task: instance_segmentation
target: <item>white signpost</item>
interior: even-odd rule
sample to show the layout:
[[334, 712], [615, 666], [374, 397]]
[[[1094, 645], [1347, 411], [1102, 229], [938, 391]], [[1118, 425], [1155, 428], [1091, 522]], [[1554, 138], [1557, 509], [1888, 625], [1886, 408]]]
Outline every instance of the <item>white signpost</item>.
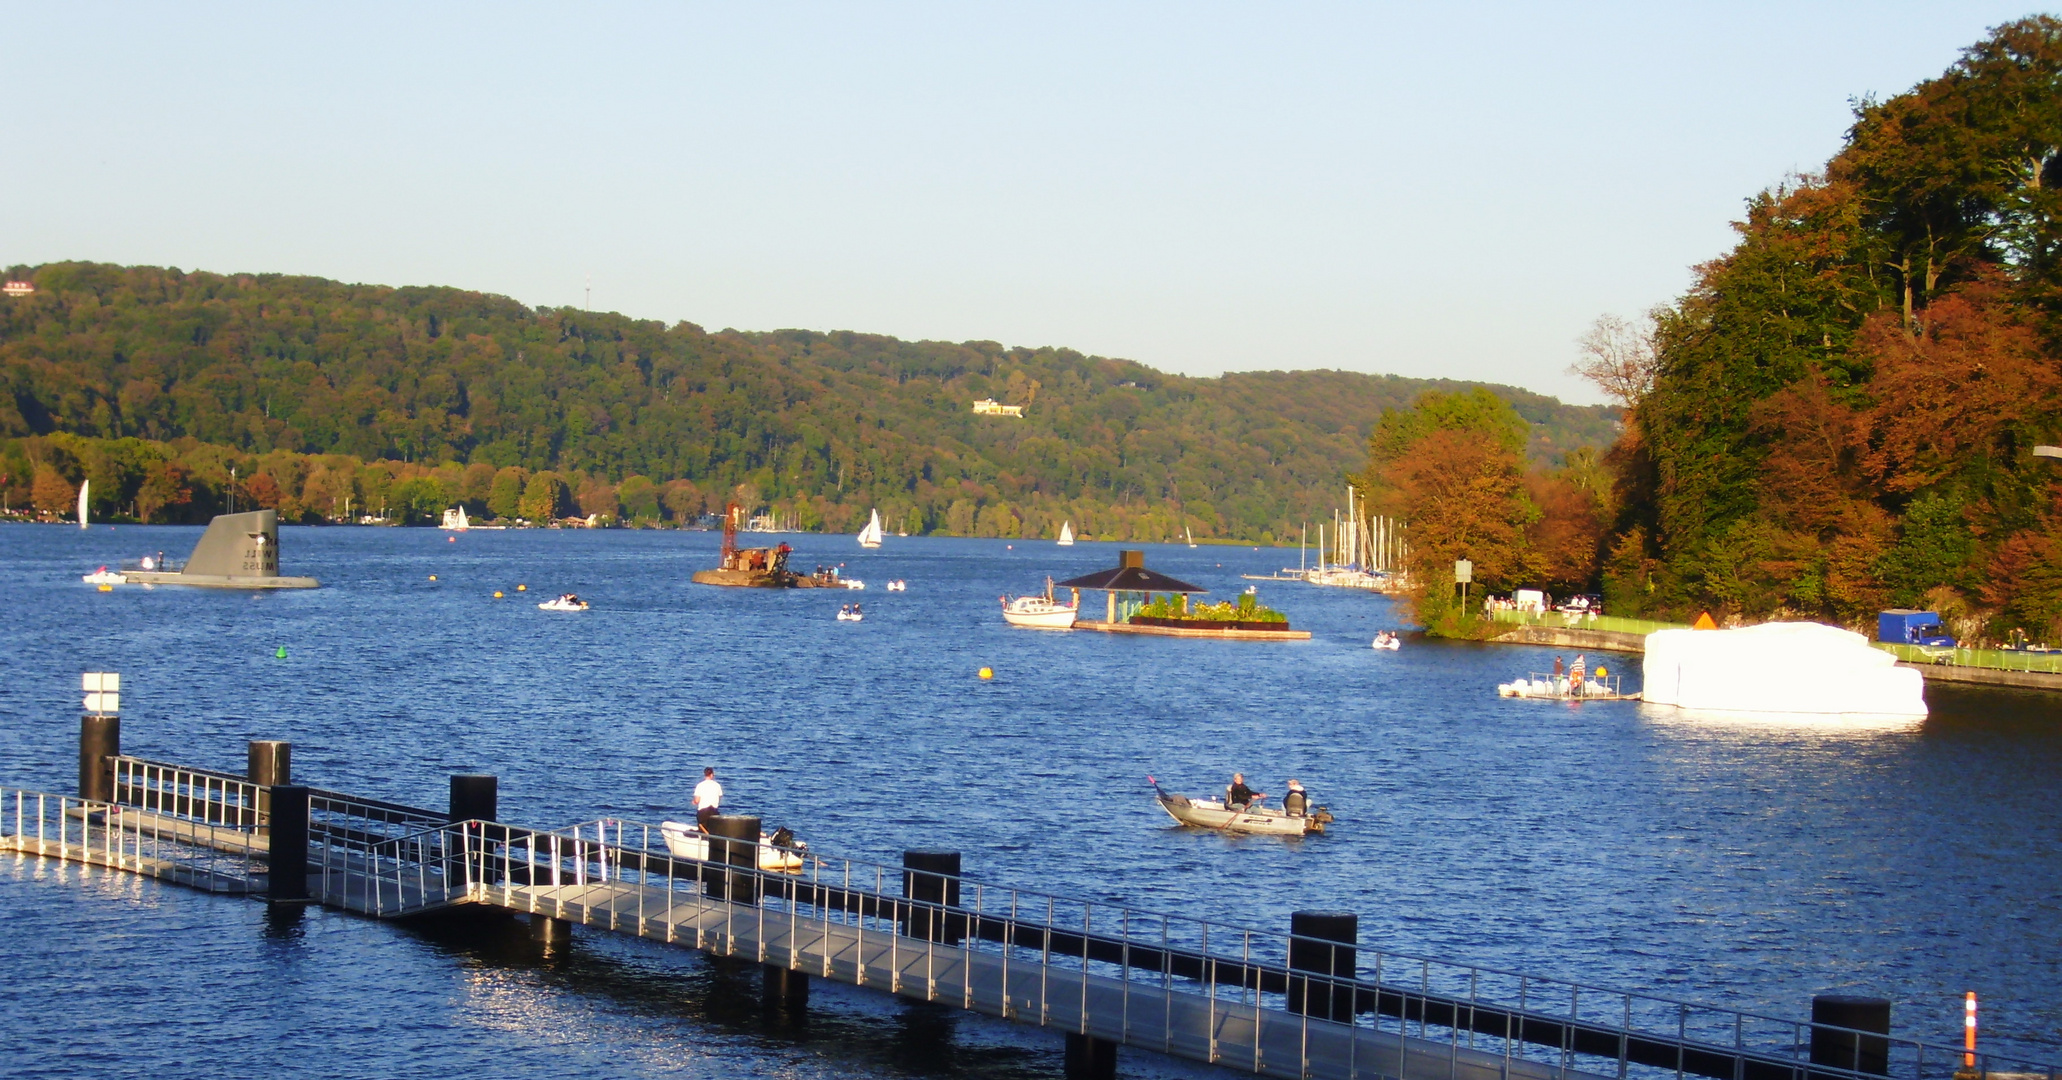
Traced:
[[98, 716], [119, 713], [120, 675], [113, 672], [89, 672], [83, 674], [82, 685], [85, 692], [84, 705], [85, 710]]

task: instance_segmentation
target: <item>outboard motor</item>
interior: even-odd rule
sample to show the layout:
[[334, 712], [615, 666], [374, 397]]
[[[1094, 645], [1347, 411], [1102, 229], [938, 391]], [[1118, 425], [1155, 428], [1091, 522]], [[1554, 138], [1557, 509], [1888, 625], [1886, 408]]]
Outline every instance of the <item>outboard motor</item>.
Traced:
[[770, 836], [770, 844], [777, 849], [788, 850], [794, 850], [799, 846], [796, 842], [795, 835], [791, 829], [781, 826]]

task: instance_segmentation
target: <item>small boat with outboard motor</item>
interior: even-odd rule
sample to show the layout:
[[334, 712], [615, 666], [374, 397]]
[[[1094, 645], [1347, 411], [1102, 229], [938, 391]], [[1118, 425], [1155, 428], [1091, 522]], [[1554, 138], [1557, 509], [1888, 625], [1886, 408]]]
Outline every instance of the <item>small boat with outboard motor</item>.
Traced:
[[1265, 835], [1298, 836], [1324, 833], [1326, 825], [1336, 820], [1325, 806], [1309, 807], [1304, 799], [1305, 810], [1300, 813], [1248, 804], [1242, 808], [1230, 806], [1224, 799], [1192, 798], [1182, 794], [1165, 792], [1153, 777], [1148, 777], [1160, 806], [1179, 824], [1227, 832]]
[[888, 581], [885, 586], [886, 591], [907, 591], [907, 584], [905, 580], [898, 579]]
[[109, 586], [126, 583], [126, 578], [122, 573], [113, 571], [104, 565], [98, 568], [95, 572], [81, 576], [84, 583], [100, 586]]
[[845, 621], [856, 622], [863, 621], [864, 616], [858, 605], [854, 604], [841, 607], [836, 617], [838, 621]]
[[589, 610], [590, 605], [575, 594], [566, 593], [553, 600], [539, 603], [537, 607], [541, 610], [559, 612], [583, 612]]
[[[783, 827], [771, 834], [761, 833], [757, 854], [758, 868], [763, 871], [800, 874], [806, 863], [806, 843], [794, 838], [793, 832]], [[670, 854], [676, 857], [706, 861], [709, 857], [708, 834], [702, 833], [696, 824], [673, 821], [661, 821], [661, 834]]]
[[1394, 632], [1385, 630], [1377, 633], [1372, 642], [1372, 648], [1376, 650], [1383, 650], [1394, 651], [1400, 649], [1400, 636]]

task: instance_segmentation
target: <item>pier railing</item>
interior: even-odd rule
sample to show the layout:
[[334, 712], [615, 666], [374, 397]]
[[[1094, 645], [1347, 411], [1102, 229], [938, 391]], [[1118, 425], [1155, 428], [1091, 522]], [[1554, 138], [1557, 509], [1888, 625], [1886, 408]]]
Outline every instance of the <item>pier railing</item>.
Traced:
[[267, 823], [263, 788], [236, 775], [126, 756], [109, 758], [113, 776], [113, 801], [139, 810], [235, 829], [255, 829]]
[[15, 851], [80, 861], [173, 880], [208, 892], [235, 893], [261, 891], [265, 865], [262, 852], [243, 846], [217, 843], [213, 826], [155, 813], [140, 813], [128, 806], [18, 788], [0, 787], [0, 844]]
[[[1962, 1048], [1617, 990], [1571, 981], [989, 883], [887, 864], [807, 852], [800, 871], [789, 873], [671, 855], [655, 825], [608, 819], [548, 832], [469, 820], [355, 849], [379, 882], [373, 891], [391, 912], [457, 895], [518, 910], [550, 912], [538, 889], [613, 884], [623, 891], [609, 917], [638, 928], [714, 898], [726, 901], [720, 926], [695, 923], [693, 945], [708, 948], [705, 932], [733, 942], [735, 928], [774, 925], [822, 938], [836, 927], [942, 959], [946, 950], [971, 950], [999, 961], [1004, 972], [1063, 970], [1108, 980], [1128, 992], [1140, 988], [1201, 998], [1213, 1016], [1230, 1007], [1291, 1014], [1299, 1020], [1436, 1043], [1456, 1057], [1489, 1055], [1522, 1073], [1543, 1069], [1627, 1078], [1708, 1077], [1717, 1080], [1968, 1080], [1974, 1074], [2062, 1080], [2052, 1065], [1984, 1052], [1967, 1064]], [[925, 987], [927, 995], [975, 1007], [972, 983]], [[1054, 1004], [1040, 997], [1013, 1006], [1040, 1016]], [[945, 964], [970, 979], [968, 964]], [[1165, 999], [1140, 997], [1140, 1009]]]

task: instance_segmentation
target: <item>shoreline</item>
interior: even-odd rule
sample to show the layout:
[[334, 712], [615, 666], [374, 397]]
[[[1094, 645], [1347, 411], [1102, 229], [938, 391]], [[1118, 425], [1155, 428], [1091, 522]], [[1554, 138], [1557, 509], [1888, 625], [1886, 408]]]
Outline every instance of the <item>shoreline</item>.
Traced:
[[[1625, 632], [1538, 625], [1521, 625], [1503, 634], [1487, 639], [1489, 643], [1534, 645], [1644, 655], [1644, 635]], [[2017, 671], [1938, 664], [1922, 664], [1899, 661], [1896, 666], [1918, 670], [1927, 682], [2041, 690], [2062, 693], [2062, 673]]]

